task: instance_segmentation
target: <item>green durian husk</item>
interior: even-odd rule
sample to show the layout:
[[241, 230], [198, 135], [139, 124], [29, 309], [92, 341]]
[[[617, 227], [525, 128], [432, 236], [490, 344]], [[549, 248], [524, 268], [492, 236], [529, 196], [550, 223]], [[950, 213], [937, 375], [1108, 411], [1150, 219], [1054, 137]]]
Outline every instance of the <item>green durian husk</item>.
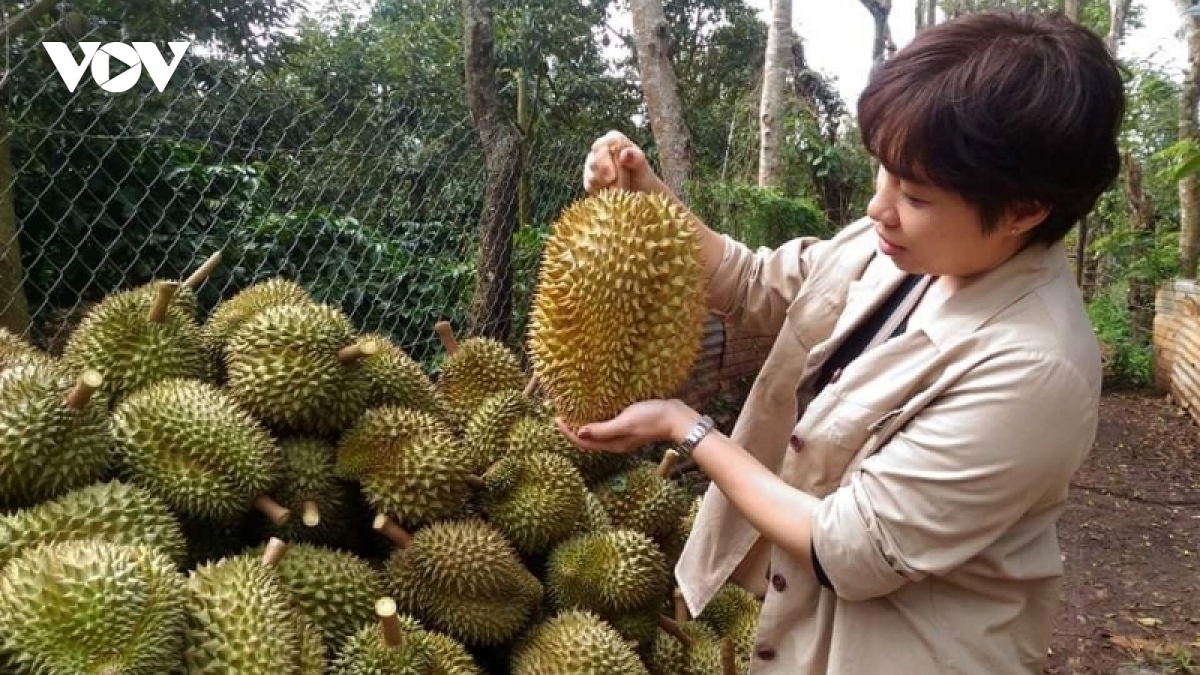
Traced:
[[31, 362], [49, 363], [53, 364], [57, 362], [55, 358], [8, 329], [0, 327], [0, 371], [19, 364]]
[[587, 488], [577, 469], [567, 458], [548, 452], [536, 452], [527, 455], [506, 457], [494, 464], [483, 476], [485, 486], [480, 499], [486, 519], [510, 541], [521, 554], [531, 556], [542, 554], [573, 533], [586, 508]]
[[658, 476], [656, 464], [641, 460], [635, 467], [611, 476], [596, 486], [593, 491], [606, 509], [614, 527], [638, 530], [658, 540], [671, 536], [678, 528], [680, 520], [684, 518], [693, 502], [693, 496], [678, 482]]
[[235, 400], [275, 431], [329, 436], [342, 433], [368, 408], [371, 384], [359, 359], [341, 360], [339, 352], [358, 343], [357, 334], [348, 317], [331, 305], [304, 303], [270, 306], [257, 312], [238, 327], [229, 337], [225, 346], [227, 386]]
[[427, 413], [452, 426], [455, 422], [454, 417], [439, 393], [435, 385], [419, 363], [410, 356], [389, 337], [381, 333], [368, 333], [363, 336], [363, 340], [374, 340], [380, 347], [380, 351], [363, 359], [362, 364], [370, 382], [370, 407], [391, 406], [405, 408]]
[[38, 544], [83, 539], [93, 539], [121, 545], [143, 545], [155, 547], [179, 566], [185, 562], [186, 545], [179, 521], [164, 501], [145, 488], [116, 480], [76, 489], [52, 500], [0, 517], [0, 567], [27, 548]]
[[346, 642], [343, 649], [331, 665], [330, 675], [431, 675], [435, 672], [436, 656], [430, 643], [411, 633], [405, 632], [401, 643], [394, 646], [388, 645], [384, 640], [381, 628], [373, 623], [361, 626]]
[[130, 394], [156, 382], [176, 378], [211, 380], [214, 374], [197, 322], [175, 302], [169, 303], [162, 322], [151, 321], [149, 315], [158, 294], [135, 289], [114, 293], [92, 308], [72, 332], [65, 346], [61, 361], [74, 376], [86, 369], [96, 369], [105, 379], [101, 390], [109, 396], [114, 404]]
[[734, 582], [726, 582], [715, 594], [696, 619], [712, 628], [719, 635], [731, 635], [736, 625], [748, 616], [756, 619], [761, 610], [762, 602], [748, 590]]
[[504, 390], [486, 398], [469, 418], [463, 435], [465, 448], [473, 458], [472, 471], [477, 472], [484, 470], [509, 454], [509, 432], [517, 422], [535, 414], [536, 408], [532, 401], [519, 390]]
[[76, 379], [56, 363], [28, 361], [0, 372], [0, 507], [18, 508], [32, 505], [104, 479], [116, 465], [113, 436], [110, 429], [107, 397], [97, 390], [79, 410], [67, 404], [67, 395], [76, 385]]
[[552, 452], [568, 458], [578, 469], [589, 486], [596, 484], [616, 472], [631, 464], [631, 458], [623, 455], [599, 452], [585, 452], [574, 446], [570, 442], [557, 427], [551, 417], [542, 415], [521, 417], [514, 422], [509, 429], [505, 445], [511, 455], [521, 455], [533, 452]]
[[485, 400], [497, 393], [509, 390], [522, 391], [527, 383], [516, 354], [493, 338], [473, 337], [458, 343], [457, 351], [443, 361], [438, 373], [437, 386], [439, 392], [454, 416], [463, 427]]
[[691, 640], [691, 644], [686, 646], [676, 637], [661, 629], [657, 633], [649, 651], [647, 663], [652, 671], [664, 675], [723, 675], [720, 636], [706, 625], [695, 621], [678, 622], [679, 630]]
[[511, 675], [578, 675], [584, 673], [591, 675], [649, 675], [649, 672], [637, 654], [616, 629], [593, 613], [583, 610], [568, 610], [542, 622], [533, 628], [511, 656]]
[[214, 520], [229, 520], [245, 514], [252, 507], [253, 501], [275, 485], [280, 475], [280, 451], [265, 428], [235, 403], [226, 391], [204, 381], [174, 379], [158, 382], [133, 393], [119, 404], [113, 413], [113, 430], [129, 480], [154, 492], [182, 516]]
[[192, 570], [187, 581], [187, 606], [188, 626], [183, 654], [184, 674], [189, 675], [235, 675], [257, 673], [268, 675], [322, 675], [326, 660], [320, 635], [305, 626], [306, 618], [293, 607], [288, 593], [277, 571], [252, 554], [239, 554], [201, 565]]
[[644, 607], [660, 598], [667, 592], [671, 579], [665, 556], [654, 541], [641, 532], [626, 529], [612, 530], [576, 535], [557, 545], [551, 553], [547, 562], [545, 581], [554, 605], [560, 609], [588, 609], [603, 614], [626, 612]]
[[[335, 473], [336, 448], [331, 442], [315, 437], [289, 437], [277, 441], [281, 457], [281, 478], [270, 492], [270, 496], [294, 515], [280, 526], [262, 514], [257, 514], [255, 521], [265, 540], [275, 536], [290, 543], [303, 542], [332, 546], [348, 545], [354, 541], [357, 512], [353, 485], [338, 478]], [[305, 523], [305, 515], [316, 515], [317, 521], [315, 525]], [[311, 507], [311, 514], [306, 514], [306, 510]]]
[[163, 675], [178, 663], [182, 650], [187, 618], [183, 607], [184, 578], [167, 556], [154, 547], [121, 545], [94, 539], [41, 543], [28, 548], [7, 563], [0, 572], [0, 672], [15, 675]]
[[295, 282], [281, 277], [275, 277], [251, 284], [216, 305], [201, 329], [202, 338], [221, 378], [225, 380], [225, 348], [230, 336], [246, 321], [263, 309], [279, 305], [312, 303], [312, 299], [307, 290]]
[[613, 529], [612, 522], [602, 504], [592, 491], [588, 491], [585, 496], [585, 504], [579, 520], [576, 525], [575, 532], [579, 534], [594, 532], [601, 532]]

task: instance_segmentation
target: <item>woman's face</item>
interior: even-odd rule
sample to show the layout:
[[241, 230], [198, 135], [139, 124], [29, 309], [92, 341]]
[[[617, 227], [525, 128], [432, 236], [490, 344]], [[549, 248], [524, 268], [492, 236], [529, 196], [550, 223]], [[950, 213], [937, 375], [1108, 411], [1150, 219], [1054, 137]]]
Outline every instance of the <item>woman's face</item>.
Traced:
[[868, 206], [868, 215], [875, 223], [880, 251], [891, 258], [898, 267], [906, 272], [944, 277], [947, 281], [964, 283], [1004, 262], [1021, 248], [1026, 233], [1044, 218], [1045, 211], [1019, 216], [1003, 215], [995, 231], [987, 235], [982, 233], [982, 221], [976, 209], [957, 194], [931, 185], [902, 180], [881, 167], [877, 175], [875, 193]]

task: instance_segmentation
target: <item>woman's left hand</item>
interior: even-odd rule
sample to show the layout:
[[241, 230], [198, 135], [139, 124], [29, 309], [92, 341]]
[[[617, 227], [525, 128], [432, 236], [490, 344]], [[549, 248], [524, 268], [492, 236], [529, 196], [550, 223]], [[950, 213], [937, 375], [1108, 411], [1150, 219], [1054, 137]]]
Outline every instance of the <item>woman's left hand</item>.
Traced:
[[657, 399], [639, 402], [629, 406], [611, 420], [586, 424], [573, 432], [561, 419], [556, 421], [559, 428], [573, 444], [585, 451], [617, 453], [628, 453], [652, 443], [666, 441], [678, 443], [700, 416], [682, 401]]

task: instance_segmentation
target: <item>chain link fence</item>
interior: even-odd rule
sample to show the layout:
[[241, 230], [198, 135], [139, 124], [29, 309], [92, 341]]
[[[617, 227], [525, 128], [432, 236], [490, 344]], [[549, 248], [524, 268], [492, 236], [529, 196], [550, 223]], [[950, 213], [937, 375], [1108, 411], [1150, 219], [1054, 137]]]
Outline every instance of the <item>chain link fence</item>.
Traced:
[[[3, 110], [0, 168], [14, 184], [0, 211], [20, 246], [19, 267], [10, 249], [8, 270], [24, 293], [0, 296], [0, 315], [24, 321], [29, 339], [56, 352], [87, 308], [110, 293], [155, 279], [184, 279], [213, 253], [221, 251], [221, 263], [198, 290], [202, 313], [247, 285], [277, 275], [300, 281], [319, 300], [340, 306], [362, 330], [388, 333], [417, 359], [428, 359], [439, 350], [433, 325], [441, 318], [463, 325], [475, 283], [479, 221], [486, 184], [482, 147], [469, 115], [453, 106], [414, 106], [378, 91], [322, 91], [284, 73], [251, 73], [234, 59], [190, 58], [159, 93], [144, 74], [138, 86], [122, 94], [103, 91], [87, 73], [71, 93], [32, 36], [28, 45], [9, 50], [25, 56], [11, 65]], [[521, 336], [543, 236], [553, 218], [581, 194], [578, 171], [587, 140], [559, 138], [528, 143], [520, 201], [521, 222], [514, 241], [513, 336]]]

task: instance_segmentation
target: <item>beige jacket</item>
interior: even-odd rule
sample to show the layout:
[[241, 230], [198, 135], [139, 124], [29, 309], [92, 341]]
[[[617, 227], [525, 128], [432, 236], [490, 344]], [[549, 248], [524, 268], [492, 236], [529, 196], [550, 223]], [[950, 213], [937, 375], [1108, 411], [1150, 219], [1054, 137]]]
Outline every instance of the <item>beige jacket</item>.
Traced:
[[1038, 673], [1048, 647], [1063, 568], [1054, 524], [1064, 508], [1069, 480], [1088, 452], [1096, 433], [1101, 374], [1099, 349], [1061, 247], [1031, 247], [947, 300], [924, 324], [862, 355], [816, 398], [806, 392], [822, 364], [851, 329], [905, 276], [877, 248], [870, 221], [852, 223], [831, 240], [798, 239], [773, 250], [754, 251], [727, 239], [724, 258], [710, 286], [710, 306], [742, 334], [778, 335], [731, 436], [791, 485], [822, 498], [814, 519], [813, 544], [836, 593], [828, 590], [786, 554], [764, 542], [714, 485], [708, 490], [675, 574], [691, 613], [698, 614], [722, 583], [733, 578], [766, 594], [751, 671], [754, 675], [1026, 675]]

